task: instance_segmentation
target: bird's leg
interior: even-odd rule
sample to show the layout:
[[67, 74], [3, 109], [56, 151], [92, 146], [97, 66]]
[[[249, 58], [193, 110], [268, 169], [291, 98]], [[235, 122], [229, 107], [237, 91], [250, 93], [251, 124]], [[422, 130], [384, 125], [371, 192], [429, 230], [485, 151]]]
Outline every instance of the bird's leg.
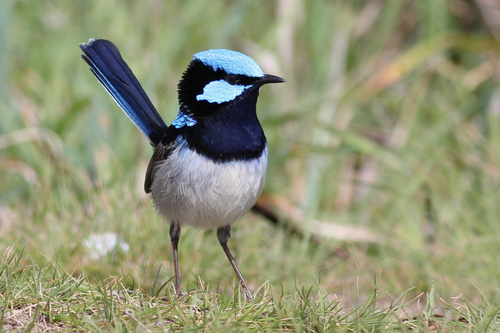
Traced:
[[225, 226], [217, 229], [217, 236], [220, 243], [238, 278], [245, 293], [246, 297], [249, 302], [253, 302], [254, 299], [247, 285], [245, 280], [242, 275], [227, 245], [227, 243], [231, 236], [231, 226]]
[[181, 229], [179, 224], [175, 222], [174, 222], [170, 225], [170, 229], [169, 233], [170, 235], [173, 252], [174, 267], [175, 277], [175, 286], [176, 292], [179, 298], [182, 296], [180, 288], [179, 270], [178, 257], [178, 244], [179, 242]]

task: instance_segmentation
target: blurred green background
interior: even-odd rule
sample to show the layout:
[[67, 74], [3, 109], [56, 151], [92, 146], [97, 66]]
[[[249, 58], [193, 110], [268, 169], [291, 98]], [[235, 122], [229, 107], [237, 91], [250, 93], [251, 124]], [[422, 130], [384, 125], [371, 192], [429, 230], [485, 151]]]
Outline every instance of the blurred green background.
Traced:
[[[498, 61], [500, 53], [500, 4], [490, 0], [401, 0], [161, 1], [54, 1], [0, 0], [0, 252], [11, 246], [42, 266], [54, 260], [70, 272], [123, 277], [125, 283], [150, 289], [159, 269], [159, 281], [168, 281], [173, 275], [167, 223], [157, 216], [142, 186], [144, 173], [153, 149], [97, 82], [81, 59], [78, 44], [94, 37], [113, 40], [168, 124], [177, 115], [177, 83], [195, 52], [211, 48], [226, 48], [241, 51], [256, 59], [265, 72], [285, 77], [287, 83], [262, 89], [257, 109], [269, 142], [270, 156], [267, 183], [260, 203], [279, 218], [279, 227], [262, 216], [251, 212], [235, 225], [230, 246], [253, 291], [269, 280], [275, 293], [290, 293], [297, 285], [307, 287], [318, 284], [334, 295], [368, 294], [376, 280], [379, 289], [396, 296], [410, 288], [415, 296], [434, 287], [438, 296], [448, 300], [457, 298], [498, 300], [500, 281], [500, 99]], [[213, 233], [185, 229], [180, 240], [181, 287], [188, 289], [195, 286], [199, 277], [214, 288], [231, 289], [235, 277]], [[102, 257], [85, 240], [104, 233], [118, 235], [122, 244]]]

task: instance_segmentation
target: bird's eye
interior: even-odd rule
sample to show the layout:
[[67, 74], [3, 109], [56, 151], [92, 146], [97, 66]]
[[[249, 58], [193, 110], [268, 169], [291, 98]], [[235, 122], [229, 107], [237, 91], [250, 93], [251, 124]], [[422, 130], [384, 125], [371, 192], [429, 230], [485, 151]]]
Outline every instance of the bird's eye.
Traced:
[[237, 85], [241, 83], [239, 75], [229, 74], [226, 76], [226, 80], [229, 84], [233, 85]]

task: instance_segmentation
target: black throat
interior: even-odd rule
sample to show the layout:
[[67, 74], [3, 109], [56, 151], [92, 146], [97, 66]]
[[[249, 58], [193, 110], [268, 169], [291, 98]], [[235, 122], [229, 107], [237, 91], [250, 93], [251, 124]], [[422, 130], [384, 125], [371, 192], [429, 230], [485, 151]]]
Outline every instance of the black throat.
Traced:
[[198, 153], [207, 157], [217, 162], [224, 162], [234, 160], [247, 160], [256, 158], [261, 156], [266, 144], [266, 139], [263, 131], [256, 114], [256, 105], [259, 89], [256, 87], [250, 89], [241, 96], [228, 103], [222, 104], [218, 110], [205, 116], [196, 117], [197, 125], [190, 127], [186, 126], [182, 128], [183, 135], [190, 147]]

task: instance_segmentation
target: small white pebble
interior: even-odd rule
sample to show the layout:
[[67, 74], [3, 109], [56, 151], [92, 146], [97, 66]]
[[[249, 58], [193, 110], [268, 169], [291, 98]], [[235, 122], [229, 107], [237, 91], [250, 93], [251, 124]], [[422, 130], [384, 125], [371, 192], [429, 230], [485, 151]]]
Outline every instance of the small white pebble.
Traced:
[[129, 244], [124, 241], [119, 235], [113, 232], [104, 232], [106, 233], [91, 234], [88, 238], [84, 240], [84, 245], [87, 249], [89, 257], [93, 260], [97, 260], [105, 256], [114, 251], [119, 250], [126, 252], [130, 249]]

